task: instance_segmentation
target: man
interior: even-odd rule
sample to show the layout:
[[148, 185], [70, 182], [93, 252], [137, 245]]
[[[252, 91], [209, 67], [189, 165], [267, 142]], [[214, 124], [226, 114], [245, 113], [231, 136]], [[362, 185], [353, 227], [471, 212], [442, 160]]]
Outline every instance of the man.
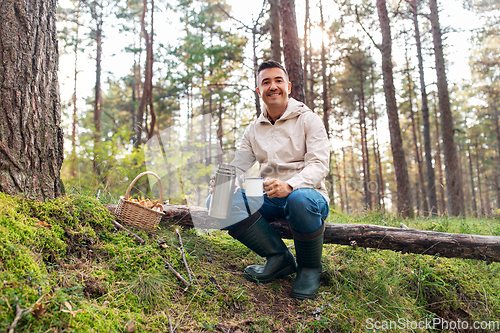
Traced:
[[[328, 172], [330, 148], [324, 125], [318, 116], [302, 103], [290, 97], [291, 85], [286, 71], [277, 61], [265, 61], [258, 67], [258, 85], [257, 90], [264, 103], [263, 113], [245, 131], [240, 148], [231, 164], [235, 166], [239, 175], [249, 171], [256, 161], [260, 163], [259, 177], [265, 177], [264, 186], [266, 193], [261, 201], [245, 196], [245, 191], [240, 189], [235, 194], [230, 218], [224, 222], [230, 235], [267, 260], [264, 265], [252, 265], [245, 268], [244, 275], [248, 280], [265, 283], [277, 278], [297, 272], [292, 288], [292, 297], [300, 299], [311, 299], [316, 297], [322, 270], [321, 261], [323, 244], [324, 222], [329, 212], [328, 197], [324, 182]], [[287, 218], [293, 235], [297, 262], [277, 232], [266, 222], [276, 218]]]

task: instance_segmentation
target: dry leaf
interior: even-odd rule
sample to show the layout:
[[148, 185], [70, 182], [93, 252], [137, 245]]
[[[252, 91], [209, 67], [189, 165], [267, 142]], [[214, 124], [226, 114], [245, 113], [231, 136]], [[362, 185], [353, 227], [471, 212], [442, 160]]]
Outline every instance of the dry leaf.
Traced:
[[52, 225], [46, 222], [39, 220], [38, 219], [38, 223], [42, 226], [44, 227], [51, 228], [52, 226]]
[[78, 310], [72, 310], [72, 305], [67, 301], [65, 301], [64, 304], [67, 309], [62, 308], [61, 311], [61, 312], [70, 313], [74, 319], [77, 313], [83, 312], [84, 311], [80, 309]]
[[35, 303], [34, 307], [32, 311], [32, 313], [37, 319], [44, 313], [46, 309], [43, 303]]
[[165, 243], [161, 243], [160, 246], [165, 249], [169, 248], [169, 246]]
[[125, 328], [129, 333], [134, 332], [136, 328], [135, 323], [133, 320], [128, 322], [127, 322], [125, 326]]

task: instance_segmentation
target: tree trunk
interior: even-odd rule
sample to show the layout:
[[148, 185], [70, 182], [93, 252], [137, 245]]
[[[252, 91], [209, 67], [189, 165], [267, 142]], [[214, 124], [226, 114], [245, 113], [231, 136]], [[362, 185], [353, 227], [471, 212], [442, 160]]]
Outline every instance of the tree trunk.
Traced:
[[487, 179], [484, 168], [483, 169], [482, 176], [483, 176], [485, 187], [485, 215], [488, 216], [491, 214], [491, 204], [489, 194], [489, 188], [488, 184]]
[[309, 26], [310, 28], [310, 17], [309, 13], [310, 11], [309, 0], [305, 0], [305, 10], [304, 33], [303, 43], [304, 49], [304, 54], [303, 58], [304, 64], [304, 85], [305, 103], [308, 103], [310, 100], [310, 96], [309, 87], [308, 83], [309, 79], [308, 64], [309, 66], [308, 58], [311, 51], [308, 47], [308, 38], [310, 31]]
[[146, 58], [144, 80], [143, 89], [138, 111], [136, 119], [135, 136], [134, 147], [139, 148], [142, 143], [142, 137], [144, 122], [144, 117], [145, 111], [149, 96], [149, 88], [150, 77], [149, 68], [150, 70], [149, 63], [150, 58], [149, 55], [149, 35], [146, 29], [145, 17], [147, 10], [147, 0], [143, 0], [143, 4], [141, 20], [141, 30], [145, 41], [146, 51]]
[[[322, 85], [323, 112], [323, 121], [327, 135], [328, 139], [330, 139], [330, 129], [329, 125], [330, 113], [330, 103], [328, 93], [328, 78], [326, 73], [327, 69], [326, 54], [325, 42], [322, 37], [321, 56], [321, 63]], [[330, 184], [329, 189], [330, 205], [335, 208], [335, 202], [332, 166], [331, 160], [333, 155], [330, 152], [329, 167], [329, 171], [326, 177], [326, 181]], [[321, 0], [319, 3], [320, 9], [321, 28], [323, 32], [325, 27], [323, 13], [323, 8]]]
[[343, 192], [343, 188], [342, 183], [343, 185], [342, 178], [342, 177], [339, 165], [339, 161], [336, 154], [333, 152], [334, 156], [335, 154], [336, 167], [336, 171], [338, 180], [337, 185], [338, 183], [338, 190], [340, 201], [340, 211], [346, 212], [345, 211], [344, 196]]
[[101, 110], [102, 102], [101, 79], [102, 36], [102, 27], [103, 23], [102, 18], [102, 6], [95, 0], [93, 1], [92, 15], [96, 25], [95, 35], [96, 49], [96, 74], [95, 89], [94, 112], [94, 147], [93, 168], [97, 175], [100, 175], [99, 158], [99, 153], [101, 144], [101, 122], [102, 108]]
[[464, 201], [464, 207], [463, 205], [464, 212], [464, 216], [471, 216], [472, 209], [471, 204], [470, 205], [472, 199], [470, 193], [470, 188], [469, 190], [470, 182], [468, 176], [468, 169], [466, 147], [460, 149], [463, 149], [464, 153], [463, 158], [461, 155], [460, 157], [461, 173], [462, 185]]
[[63, 184], [60, 178], [60, 170], [64, 159], [63, 142], [63, 132], [60, 126], [61, 116], [58, 76], [58, 58], [56, 22], [56, 14], [57, 2], [53, 0], [18, 1], [0, 0], [0, 98], [1, 102], [0, 125], [0, 191], [12, 195], [21, 195], [29, 199], [48, 200], [64, 194]]
[[371, 75], [372, 105], [373, 115], [372, 120], [373, 142], [373, 147], [376, 166], [377, 188], [378, 209], [385, 210], [384, 199], [384, 192], [385, 186], [383, 178], [382, 167], [380, 155], [378, 138], [377, 119], [377, 111], [375, 107], [375, 93], [374, 66], [371, 66]]
[[410, 114], [410, 119], [412, 130], [412, 135], [414, 146], [415, 154], [415, 158], [417, 165], [419, 177], [419, 181], [416, 187], [417, 193], [421, 192], [422, 202], [422, 207], [417, 206], [417, 210], [424, 213], [424, 216], [429, 216], [429, 210], [428, 202], [427, 198], [424, 179], [421, 160], [421, 156], [419, 148], [419, 143], [417, 137], [417, 128], [413, 108], [413, 104], [412, 81], [410, 73], [409, 62], [407, 55], [407, 52], [405, 52], [406, 62], [406, 68], [408, 84], [408, 94]]
[[[500, 237], [496, 236], [472, 235], [436, 232], [409, 228], [400, 228], [361, 224], [347, 224], [325, 223], [324, 244], [337, 244], [363, 247], [378, 250], [387, 249], [404, 253], [411, 253], [433, 255], [444, 257], [483, 260], [489, 262], [500, 262]], [[190, 206], [164, 205], [165, 214], [161, 222], [169, 225], [176, 224], [188, 228], [194, 228], [193, 219], [197, 222], [195, 227], [205, 229], [220, 229], [220, 225], [215, 219], [208, 216], [207, 208]], [[269, 222], [272, 227], [279, 233], [282, 238], [293, 239], [288, 222], [282, 218]], [[106, 205], [112, 213], [116, 207], [115, 205]]]
[[464, 196], [464, 183], [463, 179], [462, 160], [460, 154], [461, 150], [459, 143], [457, 146], [457, 158], [459, 163], [458, 164], [459, 193], [461, 202], [462, 202], [461, 207], [460, 214], [464, 216], [465, 218], [466, 214]]
[[72, 128], [72, 133], [71, 140], [72, 144], [71, 161], [71, 169], [70, 173], [72, 179], [76, 179], [76, 165], [77, 161], [76, 156], [76, 148], [77, 126], [77, 89], [78, 67], [78, 57], [80, 41], [79, 38], [80, 15], [81, 7], [81, 1], [79, 1], [76, 11], [75, 33], [74, 50], [75, 57], [74, 64], [74, 84], [72, 100], [73, 105]]
[[313, 66], [312, 52], [312, 48], [311, 39], [309, 39], [308, 49], [309, 49], [308, 59], [303, 60], [308, 62], [309, 71], [308, 76], [308, 83], [306, 80], [305, 83], [306, 85], [309, 84], [308, 90], [309, 94], [307, 98], [308, 107], [313, 111], [315, 111], [315, 103], [316, 95], [314, 91], [315, 81], [314, 76], [315, 78], [315, 70]]
[[434, 49], [437, 78], [438, 94], [441, 119], [441, 125], [445, 163], [446, 184], [448, 203], [448, 210], [450, 215], [455, 216], [459, 216], [463, 205], [460, 194], [460, 188], [458, 170], [458, 161], [456, 147], [454, 140], [454, 122], [450, 107], [449, 95], [445, 70], [445, 63], [443, 51], [441, 31], [439, 24], [438, 9], [436, 0], [429, 0]]
[[[439, 206], [442, 213], [446, 213], [446, 207], [444, 189], [444, 184], [442, 170], [441, 154], [440, 137], [439, 135], [440, 131], [438, 119], [438, 111], [436, 106], [434, 103], [435, 116], [436, 138], [436, 167], [438, 171], [438, 183], [440, 195], [440, 202]], [[435, 101], [435, 96], [434, 99]]]
[[281, 53], [282, 53], [281, 40], [280, 17], [280, 0], [269, 0], [270, 8], [270, 28], [271, 34], [270, 32], [271, 40], [271, 59], [281, 63], [282, 58]]
[[365, 75], [361, 63], [359, 67], [359, 82], [360, 86], [359, 105], [359, 122], [361, 137], [362, 158], [363, 166], [363, 179], [364, 191], [365, 209], [371, 210], [372, 206], [371, 193], [369, 188], [370, 180], [369, 155], [367, 138], [366, 117], [364, 86]]
[[154, 17], [154, 0], [151, 0], [151, 25], [149, 39], [147, 43], [148, 46], [147, 51], [149, 78], [148, 87], [149, 87], [148, 94], [148, 99], [149, 109], [151, 116], [151, 121], [148, 136], [148, 140], [152, 138], [154, 134], [157, 116], [154, 108], [153, 91], [153, 64], [154, 60], [153, 51], [153, 43], [154, 31], [153, 27]]
[[472, 211], [474, 216], [477, 216], [477, 206], [475, 188], [474, 181], [473, 166], [471, 153], [469, 144], [468, 146], [468, 159], [469, 163], [470, 179], [471, 192], [472, 202]]
[[[330, 139], [329, 121], [330, 113], [330, 105], [328, 95], [328, 82], [326, 72], [327, 68], [326, 57], [326, 50], [324, 40], [322, 37], [321, 52], [321, 64], [322, 86], [323, 112], [323, 121], [326, 131], [328, 139]], [[321, 0], [320, 0], [319, 5], [320, 3], [320, 17], [321, 21], [320, 26], [323, 33], [325, 28], [323, 14], [323, 9]]]
[[411, 0], [410, 4], [412, 10], [416, 44], [419, 72], [422, 108], [423, 130], [426, 168], [427, 192], [427, 196], [429, 200], [429, 207], [431, 215], [437, 215], [438, 210], [435, 183], [435, 174], [432, 162], [429, 114], [428, 101], [424, 76], [423, 61], [420, 34], [418, 22], [417, 1], [415, 0]]
[[482, 216], [485, 214], [485, 207], [483, 199], [483, 195], [482, 191], [481, 180], [479, 162], [479, 151], [478, 149], [477, 138], [475, 143], [476, 159], [476, 170], [478, 182], [479, 198], [480, 204], [481, 206], [479, 210], [479, 215]]
[[343, 164], [344, 184], [345, 202], [345, 211], [346, 213], [350, 213], [349, 200], [347, 188], [347, 177], [346, 172], [347, 168], [346, 167], [345, 148], [343, 147], [342, 147], [342, 154]]
[[[256, 117], [258, 118], [262, 112], [260, 102], [260, 97], [257, 91], [256, 87], [258, 87], [258, 79], [257, 75], [258, 67], [257, 46], [257, 31], [254, 26], [254, 28], [252, 31], [252, 42], [253, 54], [254, 76], [255, 87], [254, 90], [254, 95], [256, 110]], [[281, 50], [280, 53], [281, 55]]]
[[393, 80], [392, 49], [392, 44], [389, 20], [385, 0], [377, 0], [377, 7], [383, 39], [380, 49], [382, 56], [382, 66], [385, 97], [386, 101], [392, 152], [393, 156], [397, 185], [397, 204], [398, 212], [403, 217], [408, 218], [412, 218], [414, 214], [412, 207], [410, 187], [409, 179], [399, 122], [397, 105], [395, 95], [395, 90]]
[[[496, 133], [497, 145], [497, 166], [500, 165], [500, 128], [499, 111], [496, 102], [493, 106], [493, 117], [495, 124]], [[495, 190], [497, 198], [497, 207], [500, 211], [500, 185], [498, 180], [499, 178], [499, 168], [495, 168], [494, 173], [495, 182], [496, 190]]]
[[218, 131], [217, 129], [218, 145], [219, 150], [218, 153], [218, 162], [219, 164], [223, 163], [224, 147], [223, 142], [223, 116], [222, 118], [223, 113], [222, 98], [221, 93], [220, 95], [218, 115]]
[[301, 102], [305, 102], [304, 89], [303, 68], [301, 62], [300, 47], [297, 29], [295, 10], [295, 0], [281, 0], [281, 21], [282, 31], [283, 49], [285, 66], [292, 84], [291, 92], [290, 96]]

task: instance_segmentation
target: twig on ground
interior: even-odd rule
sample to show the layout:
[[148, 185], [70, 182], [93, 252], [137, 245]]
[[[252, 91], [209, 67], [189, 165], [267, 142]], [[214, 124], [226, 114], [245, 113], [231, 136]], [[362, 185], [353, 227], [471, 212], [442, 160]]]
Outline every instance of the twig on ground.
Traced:
[[121, 230], [125, 231], [130, 235], [134, 237], [140, 244], [144, 244], [145, 242], [143, 239], [128, 229], [116, 221], [114, 219], [113, 222], [114, 226]]
[[357, 308], [367, 305], [373, 304], [379, 301], [377, 300], [369, 302], [356, 306], [358, 307], [355, 308]]
[[161, 256], [160, 256], [165, 264], [174, 274], [186, 287], [187, 289], [190, 285], [189, 282], [188, 282], [174, 269], [170, 263], [165, 260], [166, 259]]
[[168, 316], [168, 320], [170, 329], [170, 333], [174, 333], [174, 331], [172, 323], [170, 316]]
[[32, 311], [35, 305], [41, 301], [44, 296], [43, 295], [30, 307], [25, 309], [21, 309], [19, 305], [18, 300], [19, 300], [17, 296], [15, 297], [16, 307], [16, 312], [14, 320], [9, 327], [9, 329], [8, 333], [14, 333], [16, 327], [18, 323], [25, 314]]
[[177, 233], [180, 245], [181, 255], [182, 253], [182, 258], [188, 274], [189, 280], [191, 283], [192, 281], [192, 275], [189, 268], [186, 258], [185, 252], [182, 240], [181, 235], [178, 229], [176, 229], [176, 233]]

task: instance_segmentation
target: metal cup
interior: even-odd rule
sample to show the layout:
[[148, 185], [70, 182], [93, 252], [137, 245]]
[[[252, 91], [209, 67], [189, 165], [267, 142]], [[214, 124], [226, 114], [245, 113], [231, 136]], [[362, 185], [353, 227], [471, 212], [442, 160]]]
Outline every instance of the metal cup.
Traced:
[[235, 191], [236, 170], [234, 166], [226, 164], [219, 164], [215, 176], [215, 183], [214, 190], [212, 193], [208, 213], [208, 215], [214, 218], [221, 219], [225, 219], [229, 217], [232, 205], [233, 196]]

